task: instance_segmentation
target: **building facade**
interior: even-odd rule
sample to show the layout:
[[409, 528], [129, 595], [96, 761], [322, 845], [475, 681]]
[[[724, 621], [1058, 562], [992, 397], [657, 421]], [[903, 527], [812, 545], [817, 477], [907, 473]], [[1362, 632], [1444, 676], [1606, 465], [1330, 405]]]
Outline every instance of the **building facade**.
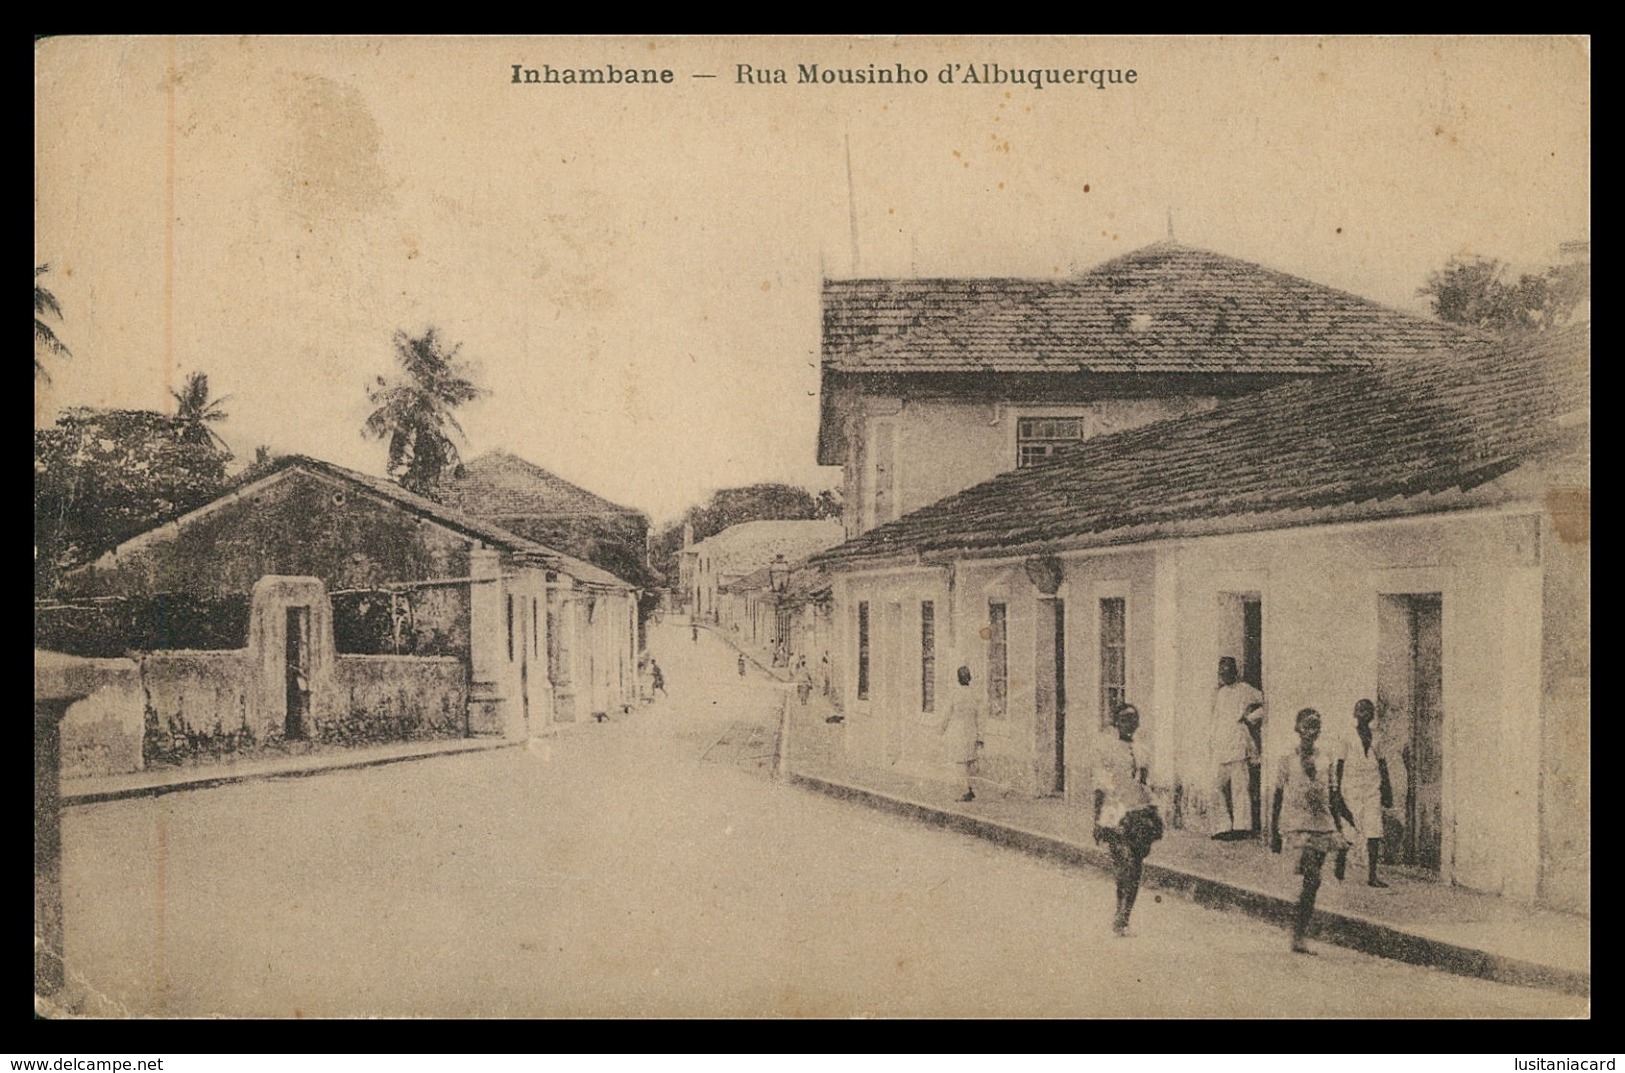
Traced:
[[1294, 746], [1293, 714], [1306, 707], [1322, 712], [1330, 744], [1351, 734], [1356, 700], [1376, 703], [1397, 797], [1385, 850], [1395, 861], [1452, 883], [1572, 911], [1589, 912], [1589, 328], [1524, 345], [1425, 355], [1284, 387], [1085, 445], [1050, 464], [1003, 475], [816, 557], [832, 573], [836, 657], [850, 754], [864, 762], [948, 778], [954, 769], [937, 726], [958, 665], [971, 667], [984, 745], [977, 774], [991, 784], [1090, 806], [1090, 757], [1113, 704], [1129, 700], [1142, 711], [1142, 756], [1165, 811], [1179, 825], [1205, 832], [1225, 827], [1212, 742], [1216, 663], [1227, 655], [1254, 674], [1265, 696], [1264, 771]]

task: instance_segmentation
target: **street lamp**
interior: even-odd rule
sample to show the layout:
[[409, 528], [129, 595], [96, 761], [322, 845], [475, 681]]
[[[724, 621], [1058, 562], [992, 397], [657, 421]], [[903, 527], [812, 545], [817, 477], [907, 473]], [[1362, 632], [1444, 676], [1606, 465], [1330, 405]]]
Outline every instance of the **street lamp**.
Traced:
[[788, 611], [783, 605], [782, 597], [786, 589], [790, 573], [790, 566], [782, 553], [777, 555], [768, 567], [770, 589], [775, 596], [773, 604], [774, 627], [773, 631], [774, 657], [776, 664], [788, 662]]

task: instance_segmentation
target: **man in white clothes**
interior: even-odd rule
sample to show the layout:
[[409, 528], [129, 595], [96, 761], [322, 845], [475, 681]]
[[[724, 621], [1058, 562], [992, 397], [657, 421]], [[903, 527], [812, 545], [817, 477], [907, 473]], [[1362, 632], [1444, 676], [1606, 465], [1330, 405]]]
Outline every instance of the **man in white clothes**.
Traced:
[[1239, 678], [1236, 658], [1226, 655], [1219, 660], [1218, 683], [1212, 702], [1212, 749], [1218, 773], [1218, 787], [1226, 808], [1228, 828], [1215, 834], [1214, 839], [1229, 840], [1252, 837], [1257, 834], [1256, 820], [1258, 809], [1256, 798], [1261, 751], [1262, 725], [1265, 715], [1263, 694], [1256, 688]]

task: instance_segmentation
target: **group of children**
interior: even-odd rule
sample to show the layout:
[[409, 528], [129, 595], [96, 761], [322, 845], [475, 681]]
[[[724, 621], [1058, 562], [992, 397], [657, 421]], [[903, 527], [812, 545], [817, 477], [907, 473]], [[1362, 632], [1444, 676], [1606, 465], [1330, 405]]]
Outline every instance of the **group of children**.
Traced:
[[[1270, 814], [1271, 848], [1276, 854], [1288, 847], [1298, 855], [1295, 871], [1302, 881], [1293, 922], [1291, 950], [1313, 954], [1305, 941], [1327, 858], [1332, 856], [1337, 879], [1344, 878], [1351, 830], [1365, 839], [1369, 886], [1380, 888], [1388, 886], [1376, 875], [1383, 834], [1383, 809], [1393, 805], [1390, 777], [1374, 741], [1375, 706], [1364, 698], [1353, 709], [1358, 746], [1333, 760], [1320, 746], [1322, 716], [1310, 707], [1297, 712], [1294, 724], [1299, 746], [1279, 761], [1273, 783]], [[1147, 770], [1135, 758], [1133, 740], [1140, 718], [1135, 706], [1123, 702], [1112, 711], [1114, 735], [1097, 753], [1094, 812], [1095, 841], [1109, 846], [1116, 876], [1117, 908], [1112, 927], [1118, 935], [1125, 934], [1139, 885], [1143, 861], [1163, 830], [1146, 785]]]
[[[1299, 747], [1280, 759], [1273, 783], [1270, 830], [1275, 854], [1289, 846], [1298, 856], [1296, 872], [1302, 880], [1292, 932], [1292, 951], [1312, 954], [1305, 941], [1327, 857], [1334, 857], [1337, 879], [1343, 879], [1353, 830], [1365, 841], [1369, 886], [1386, 887], [1376, 874], [1383, 836], [1383, 810], [1393, 805], [1389, 774], [1375, 742], [1375, 706], [1364, 698], [1353, 708], [1357, 745], [1332, 760], [1319, 745], [1322, 727], [1321, 713], [1306, 707], [1294, 718]], [[1151, 845], [1163, 836], [1163, 824], [1147, 785], [1147, 769], [1136, 756], [1134, 738], [1141, 719], [1137, 708], [1127, 702], [1116, 705], [1111, 715], [1112, 733], [1103, 737], [1095, 755], [1093, 828], [1095, 841], [1108, 847], [1116, 882], [1116, 908], [1111, 929], [1125, 936]], [[942, 735], [958, 727], [952, 747], [966, 773], [966, 790], [960, 801], [976, 799], [971, 780], [980, 746], [969, 667], [960, 667], [957, 676], [960, 687], [938, 730]]]

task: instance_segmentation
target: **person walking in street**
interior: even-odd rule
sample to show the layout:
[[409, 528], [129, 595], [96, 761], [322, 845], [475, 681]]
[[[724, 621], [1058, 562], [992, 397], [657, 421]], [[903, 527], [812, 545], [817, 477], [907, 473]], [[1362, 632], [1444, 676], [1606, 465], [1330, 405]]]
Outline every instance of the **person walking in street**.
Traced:
[[656, 660], [651, 657], [650, 662], [650, 672], [652, 680], [651, 699], [654, 692], [664, 696], [668, 696], [665, 686], [663, 673]]
[[[1391, 779], [1376, 720], [1376, 707], [1370, 699], [1360, 699], [1354, 707], [1356, 740], [1346, 742], [1336, 764], [1334, 779], [1338, 799], [1346, 810], [1343, 814], [1365, 842], [1368, 875], [1367, 886], [1386, 889], [1389, 885], [1378, 878], [1377, 867], [1384, 835], [1384, 809], [1393, 808], [1394, 800]], [[1338, 878], [1342, 879], [1346, 849], [1340, 855], [1336, 871]]]
[[1264, 696], [1256, 687], [1239, 678], [1236, 658], [1227, 655], [1219, 660], [1218, 685], [1212, 701], [1211, 724], [1213, 758], [1217, 767], [1218, 788], [1225, 804], [1229, 827], [1212, 835], [1216, 840], [1230, 840], [1254, 837], [1257, 833], [1259, 768], [1264, 714]]
[[961, 803], [976, 800], [972, 782], [980, 741], [978, 700], [975, 691], [969, 689], [972, 679], [969, 666], [961, 666], [957, 672], [957, 680], [960, 688], [956, 691], [938, 728], [939, 735], [950, 736], [949, 746], [954, 763], [963, 767], [966, 790], [958, 799]]
[[744, 654], [740, 653], [737, 658], [737, 672], [740, 677], [746, 676], [746, 662]]
[[1303, 878], [1293, 923], [1291, 949], [1296, 953], [1313, 954], [1306, 941], [1326, 857], [1346, 847], [1334, 805], [1333, 773], [1318, 743], [1322, 727], [1321, 715], [1314, 709], [1305, 708], [1297, 714], [1294, 727], [1299, 737], [1298, 749], [1280, 759], [1274, 782], [1271, 813], [1271, 851], [1280, 854], [1285, 843], [1299, 855], [1295, 873]]
[[691, 643], [696, 643], [699, 635], [699, 630], [697, 622], [691, 622]]
[[1146, 786], [1147, 768], [1139, 764], [1133, 739], [1139, 724], [1139, 712], [1132, 703], [1119, 703], [1111, 714], [1112, 730], [1098, 742], [1094, 776], [1094, 840], [1109, 847], [1116, 885], [1116, 910], [1111, 927], [1119, 937], [1128, 935], [1128, 925], [1142, 879], [1143, 863], [1154, 842], [1162, 837], [1164, 827]]

